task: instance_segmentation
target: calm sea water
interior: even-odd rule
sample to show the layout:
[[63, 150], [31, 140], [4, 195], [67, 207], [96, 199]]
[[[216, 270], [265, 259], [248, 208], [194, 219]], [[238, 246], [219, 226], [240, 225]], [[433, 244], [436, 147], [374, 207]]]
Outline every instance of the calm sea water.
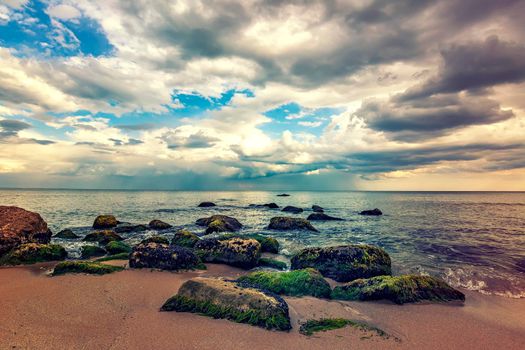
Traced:
[[[291, 197], [277, 197], [275, 192], [192, 192], [41, 190], [0, 190], [0, 204], [18, 206], [40, 213], [54, 232], [68, 227], [79, 233], [87, 233], [96, 215], [107, 213], [114, 214], [119, 220], [132, 223], [147, 223], [153, 219], [160, 219], [179, 227], [185, 227], [202, 233], [202, 228], [194, 225], [195, 219], [220, 213], [238, 218], [245, 226], [242, 232], [249, 233], [255, 232], [272, 236], [280, 241], [283, 259], [305, 246], [326, 246], [349, 243], [367, 243], [383, 247], [392, 256], [394, 273], [416, 273], [439, 275], [453, 285], [486, 293], [514, 297], [525, 297], [525, 193], [389, 192], [290, 192]], [[303, 218], [311, 213], [313, 203], [324, 207], [327, 214], [343, 218], [345, 221], [312, 222], [321, 232], [279, 232], [265, 229], [271, 217], [281, 215], [280, 210], [249, 208], [249, 204], [261, 204], [275, 201], [279, 206], [292, 205], [304, 208], [305, 212], [295, 215]], [[378, 217], [359, 216], [358, 211], [379, 207], [385, 215]], [[124, 236], [133, 243], [154, 232], [147, 231]], [[60, 241], [75, 255], [81, 243]], [[196, 208], [200, 201], [212, 201], [219, 205], [214, 208]], [[169, 231], [164, 234], [169, 237], [174, 233]]]

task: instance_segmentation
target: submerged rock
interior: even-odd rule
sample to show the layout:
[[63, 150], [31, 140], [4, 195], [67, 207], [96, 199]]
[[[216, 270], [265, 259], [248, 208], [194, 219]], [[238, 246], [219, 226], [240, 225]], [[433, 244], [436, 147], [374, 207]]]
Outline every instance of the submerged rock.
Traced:
[[440, 279], [429, 276], [407, 275], [401, 276], [379, 276], [367, 279], [358, 279], [342, 286], [336, 286], [331, 295], [334, 299], [353, 300], [375, 300], [386, 299], [399, 304], [414, 302], [425, 300], [432, 301], [446, 301], [459, 300], [464, 301], [465, 297], [463, 293], [451, 287], [445, 282]]
[[319, 270], [323, 276], [331, 278], [339, 282], [346, 282], [360, 278], [367, 278], [382, 275], [391, 275], [391, 261], [389, 255], [382, 249], [378, 247], [367, 245], [356, 245], [352, 244], [339, 246], [323, 248], [316, 247], [304, 249], [292, 257], [291, 262], [291, 269], [296, 270], [310, 267]]
[[304, 209], [293, 206], [287, 206], [282, 209], [283, 212], [288, 212], [296, 214], [301, 213], [304, 211], [302, 210]]
[[322, 213], [311, 213], [307, 218], [307, 220], [314, 221], [342, 221], [345, 219], [335, 217]]
[[97, 242], [103, 245], [105, 245], [112, 241], [121, 241], [124, 239], [123, 238], [114, 232], [110, 230], [106, 230], [102, 231], [99, 231], [93, 232], [89, 234], [84, 237], [83, 241], [93, 242]]
[[235, 283], [217, 279], [198, 277], [185, 282], [180, 288], [177, 294], [167, 300], [161, 308], [162, 311], [192, 312], [206, 315], [215, 318], [222, 318], [241, 323], [245, 323], [269, 329], [274, 329], [283, 331], [291, 329], [288, 306], [282, 298], [267, 294], [257, 289], [240, 287]]
[[106, 250], [100, 247], [91, 245], [84, 245], [86, 246], [82, 246], [80, 250], [82, 259], [88, 259], [94, 257], [98, 257], [103, 256], [107, 254]]
[[93, 228], [96, 229], [104, 229], [116, 227], [118, 224], [118, 222], [114, 215], [98, 215], [93, 224]]
[[129, 259], [129, 266], [132, 268], [154, 268], [164, 270], [182, 270], [193, 269], [201, 265], [199, 260], [192, 251], [186, 248], [177, 246], [169, 246], [164, 244], [154, 243], [149, 243], [147, 244], [140, 244], [133, 249]]
[[261, 271], [253, 272], [238, 278], [240, 285], [266, 290], [278, 294], [293, 296], [302, 296], [309, 295], [324, 298], [330, 298], [331, 288], [329, 284], [317, 270], [309, 268], [308, 269], [285, 272], [275, 272]]
[[54, 244], [25, 243], [15, 248], [5, 255], [0, 258], [0, 265], [9, 265], [32, 264], [40, 262], [65, 260], [67, 257], [67, 252], [62, 246]]
[[261, 253], [261, 247], [260, 243], [253, 239], [235, 238], [222, 239], [212, 238], [203, 239], [197, 242], [194, 247], [195, 253], [204, 262], [222, 263], [247, 269], [257, 266]]
[[324, 211], [325, 210], [321, 207], [317, 205], [312, 205], [312, 211], [320, 213], [323, 213]]
[[272, 217], [268, 229], [279, 230], [308, 230], [318, 232], [318, 230], [314, 227], [311, 224], [308, 220], [302, 218], [282, 217]]
[[215, 207], [216, 205], [215, 203], [211, 202], [202, 202], [197, 206], [200, 207]]
[[55, 237], [53, 238], [70, 239], [76, 239], [81, 237], [77, 235], [70, 229], [65, 229], [63, 230], [62, 230], [52, 237]]
[[232, 217], [227, 216], [223, 215], [215, 215], [205, 218], [201, 218], [196, 221], [196, 224], [200, 226], [207, 226], [206, 233], [208, 234], [216, 232], [234, 232], [240, 230], [243, 226], [238, 220]]
[[179, 229], [175, 234], [171, 242], [172, 245], [180, 246], [184, 247], [193, 248], [194, 246], [200, 239], [197, 235], [185, 229]]
[[360, 215], [373, 216], [379, 216], [383, 214], [381, 210], [377, 208], [370, 210], [366, 210], [362, 211], [359, 213]]
[[158, 235], [154, 235], [144, 239], [139, 243], [142, 244], [155, 243], [169, 245], [169, 241], [166, 237]]
[[273, 203], [259, 204], [252, 204], [248, 205], [251, 207], [264, 208], [277, 209], [280, 207], [277, 204], [272, 202]]
[[46, 223], [38, 213], [33, 212], [14, 206], [0, 206], [0, 256], [21, 245], [27, 243], [36, 243], [45, 244], [50, 242], [52, 233], [48, 228]]
[[101, 275], [124, 270], [124, 268], [120, 266], [114, 266], [110, 265], [102, 264], [98, 262], [82, 261], [66, 261], [60, 263], [56, 265], [52, 273], [53, 276], [62, 275], [68, 273], [79, 273], [94, 274]]
[[136, 225], [126, 224], [124, 225], [115, 227], [114, 230], [117, 233], [123, 233], [140, 232], [145, 231], [149, 228], [147, 226], [140, 224]]
[[149, 228], [156, 230], [163, 230], [168, 229], [172, 227], [173, 226], [160, 220], [155, 219], [155, 220], [150, 221], [149, 225]]
[[105, 247], [108, 253], [113, 255], [123, 253], [130, 253], [132, 249], [129, 245], [123, 242], [119, 241], [113, 241], [108, 243]]

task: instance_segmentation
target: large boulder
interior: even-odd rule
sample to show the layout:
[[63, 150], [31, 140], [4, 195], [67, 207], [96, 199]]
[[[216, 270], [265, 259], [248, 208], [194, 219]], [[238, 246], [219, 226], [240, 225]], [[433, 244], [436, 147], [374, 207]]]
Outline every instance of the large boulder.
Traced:
[[105, 248], [109, 254], [113, 255], [123, 253], [130, 253], [132, 249], [129, 245], [121, 241], [110, 241], [105, 247]]
[[74, 233], [71, 229], [65, 229], [63, 230], [62, 230], [53, 236], [53, 238], [68, 239], [77, 239], [80, 237]]
[[345, 219], [335, 217], [322, 213], [311, 213], [307, 218], [307, 220], [314, 221], [342, 221]]
[[303, 209], [298, 207], [292, 206], [287, 206], [282, 209], [283, 212], [287, 212], [295, 214], [302, 213], [303, 211]]
[[362, 211], [359, 213], [360, 215], [371, 216], [379, 216], [383, 214], [381, 210], [377, 208], [370, 210], [366, 210]]
[[193, 248], [195, 245], [200, 239], [197, 235], [185, 229], [179, 229], [179, 230], [175, 232], [174, 236], [171, 242], [172, 245], [180, 246], [184, 247]]
[[429, 276], [409, 275], [401, 276], [379, 276], [367, 279], [358, 279], [341, 286], [336, 286], [332, 293], [333, 299], [352, 300], [375, 300], [386, 299], [399, 304], [414, 302], [425, 300], [432, 301], [446, 301], [459, 300], [464, 301], [465, 297], [463, 293], [453, 288], [443, 281], [437, 278]]
[[260, 243], [253, 239], [247, 239], [235, 237], [236, 238], [219, 239], [221, 238], [211, 238], [203, 239], [197, 242], [194, 247], [196, 255], [200, 257], [204, 263], [205, 262], [222, 263], [247, 269], [257, 266], [261, 253], [261, 247]]
[[133, 249], [129, 259], [129, 266], [132, 268], [154, 268], [164, 270], [185, 270], [197, 268], [200, 264], [199, 260], [192, 251], [187, 248], [156, 243], [149, 243], [147, 244], [140, 244]]
[[318, 232], [318, 230], [314, 227], [311, 224], [308, 220], [302, 218], [282, 217], [272, 217], [268, 229], [279, 230], [308, 230]]
[[150, 221], [149, 225], [148, 225], [150, 229], [159, 230], [163, 230], [168, 229], [172, 227], [173, 226], [169, 224], [157, 219]]
[[216, 232], [233, 232], [237, 231], [241, 229], [243, 225], [235, 218], [223, 215], [215, 215], [205, 218], [201, 218], [196, 221], [196, 224], [200, 226], [207, 226], [206, 233], [208, 234]]
[[216, 318], [222, 318], [241, 323], [245, 323], [265, 328], [285, 331], [291, 328], [288, 306], [284, 300], [277, 296], [268, 294], [257, 289], [240, 287], [236, 283], [217, 279], [198, 277], [185, 282], [180, 288], [177, 294], [167, 300], [161, 308], [161, 311], [194, 312]]
[[98, 215], [93, 224], [93, 228], [96, 229], [106, 229], [116, 227], [118, 224], [118, 222], [114, 215]]
[[254, 239], [258, 241], [261, 245], [261, 252], [265, 252], [277, 254], [279, 251], [280, 244], [275, 238], [258, 234], [237, 235], [235, 234], [226, 234], [221, 236], [220, 235], [220, 239], [238, 238], [250, 239]]
[[121, 241], [124, 239], [123, 238], [114, 232], [110, 230], [106, 230], [102, 231], [99, 231], [93, 232], [87, 235], [83, 238], [83, 241], [92, 242], [97, 242], [103, 245], [105, 245], [112, 241]]
[[45, 244], [50, 242], [52, 232], [48, 229], [47, 224], [38, 213], [28, 211], [24, 209], [12, 206], [0, 206], [0, 256], [8, 252], [12, 249], [26, 243], [38, 243]]
[[291, 269], [296, 270], [310, 267], [319, 270], [323, 276], [331, 278], [339, 282], [346, 282], [360, 278], [367, 278], [382, 275], [391, 275], [391, 261], [389, 255], [382, 249], [378, 247], [367, 245], [356, 245], [352, 244], [339, 246], [323, 248], [316, 247], [304, 249], [292, 257], [291, 262]]
[[54, 244], [25, 243], [15, 248], [5, 255], [0, 258], [0, 265], [10, 265], [31, 264], [39, 262], [54, 261], [63, 260], [67, 258], [67, 252], [62, 246]]

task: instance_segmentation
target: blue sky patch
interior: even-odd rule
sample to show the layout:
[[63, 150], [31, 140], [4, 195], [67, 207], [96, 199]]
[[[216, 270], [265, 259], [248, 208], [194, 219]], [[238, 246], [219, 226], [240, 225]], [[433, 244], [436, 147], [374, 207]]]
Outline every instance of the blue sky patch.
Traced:
[[237, 94], [242, 94], [248, 97], [254, 97], [254, 92], [248, 89], [240, 90], [234, 89], [230, 89], [221, 93], [218, 97], [212, 96], [205, 96], [198, 92], [194, 91], [190, 92], [186, 92], [182, 90], [174, 90], [172, 94], [172, 101], [181, 106], [176, 108], [168, 107], [176, 116], [193, 116], [201, 114], [207, 111], [215, 110], [219, 110], [223, 107], [230, 104], [233, 98]]

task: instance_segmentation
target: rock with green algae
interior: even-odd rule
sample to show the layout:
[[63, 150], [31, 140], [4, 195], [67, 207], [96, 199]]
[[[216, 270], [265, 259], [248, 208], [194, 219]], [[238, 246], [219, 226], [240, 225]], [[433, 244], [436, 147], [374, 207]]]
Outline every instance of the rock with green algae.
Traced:
[[173, 238], [171, 242], [172, 245], [180, 246], [189, 248], [193, 248], [195, 245], [200, 239], [196, 234], [189, 231], [185, 229], [181, 229], [177, 231], [176, 231]]
[[124, 253], [120, 253], [106, 256], [96, 259], [95, 261], [99, 262], [115, 260], [128, 260], [130, 254], [128, 253], [122, 252]]
[[54, 244], [25, 243], [19, 246], [20, 247], [15, 248], [0, 258], [0, 265], [9, 265], [32, 264], [40, 262], [53, 261], [59, 261], [67, 258], [67, 252], [62, 246]]
[[148, 226], [149, 226], [149, 228], [156, 230], [163, 230], [168, 229], [172, 227], [172, 225], [157, 219], [155, 219], [151, 221], [150, 222]]
[[279, 270], [286, 270], [288, 267], [287, 263], [275, 259], [262, 257], [259, 260], [259, 262], [258, 266], [271, 268]]
[[169, 241], [166, 237], [158, 235], [154, 235], [144, 239], [139, 243], [141, 244], [156, 243], [160, 244], [164, 244], [169, 245]]
[[97, 216], [93, 224], [93, 228], [96, 229], [106, 229], [116, 227], [118, 224], [118, 222], [114, 215], [101, 215]]
[[194, 312], [215, 318], [227, 319], [235, 322], [244, 323], [265, 328], [286, 331], [291, 329], [291, 325], [287, 303], [279, 296], [251, 288], [241, 287], [233, 282], [218, 279], [198, 277], [185, 282], [180, 288], [177, 294], [167, 300], [161, 308], [161, 311]]
[[409, 275], [404, 275], [400, 276], [379, 276], [367, 279], [358, 279], [341, 286], [335, 287], [332, 293], [332, 298], [346, 300], [375, 300], [386, 299], [398, 304], [416, 302], [425, 300], [430, 301], [450, 301], [457, 300], [464, 301], [465, 297], [463, 293], [453, 288], [442, 280], [431, 276]]
[[63, 230], [62, 230], [55, 235], [54, 234], [53, 238], [68, 239], [76, 239], [80, 237], [74, 233], [71, 229], [65, 229]]
[[223, 215], [215, 215], [205, 218], [201, 218], [196, 221], [197, 226], [207, 226], [206, 234], [217, 232], [234, 232], [240, 230], [243, 226], [238, 220], [232, 217], [227, 216]]
[[113, 255], [121, 253], [130, 253], [132, 249], [129, 245], [123, 242], [119, 241], [112, 241], [105, 245], [106, 250], [109, 254]]
[[210, 238], [202, 239], [195, 244], [194, 249], [195, 253], [203, 262], [218, 263], [222, 263], [233, 266], [249, 269], [257, 266], [261, 255], [261, 247], [260, 243], [253, 239], [235, 238], [224, 239]]
[[268, 229], [277, 230], [307, 230], [317, 232], [319, 231], [307, 220], [302, 218], [282, 217], [272, 217]]
[[85, 245], [80, 248], [81, 253], [81, 258], [84, 259], [88, 259], [94, 257], [98, 257], [103, 256], [107, 254], [106, 250], [98, 246], [90, 245]]
[[360, 330], [369, 332], [373, 332], [381, 337], [385, 338], [389, 338], [390, 336], [382, 330], [378, 328], [369, 325], [363, 322], [357, 321], [341, 318], [325, 318], [317, 320], [309, 320], [301, 325], [299, 332], [304, 335], [310, 336], [317, 332], [323, 332], [343, 328], [347, 326], [351, 326]]
[[105, 245], [112, 241], [122, 241], [123, 239], [121, 236], [110, 230], [105, 230], [101, 231], [98, 231], [90, 233], [83, 238], [83, 241], [92, 242], [97, 242], [103, 245]]
[[113, 229], [115, 232], [120, 234], [125, 233], [129, 233], [146, 231], [149, 228], [145, 225], [140, 224], [136, 225], [125, 223], [127, 224], [120, 225], [116, 227]]
[[308, 269], [285, 272], [277, 272], [261, 271], [253, 272], [243, 276], [239, 277], [237, 281], [243, 286], [251, 287], [269, 291], [273, 293], [291, 296], [302, 296], [309, 295], [321, 298], [330, 298], [331, 288], [328, 283], [317, 270], [309, 268]]
[[319, 270], [323, 276], [331, 278], [339, 282], [346, 282], [360, 278], [366, 278], [383, 275], [391, 275], [391, 261], [389, 255], [381, 248], [375, 246], [350, 244], [339, 246], [322, 248], [318, 247], [306, 248], [291, 258], [291, 270], [303, 269], [309, 267]]
[[133, 250], [129, 257], [129, 266], [132, 268], [154, 268], [164, 270], [186, 270], [198, 268], [202, 265], [201, 262], [195, 254], [190, 250], [186, 248], [177, 246], [172, 246], [151, 242], [146, 244], [140, 244], [133, 248]]
[[249, 234], [245, 235], [229, 234], [225, 234], [221, 236], [220, 235], [219, 239], [241, 238], [250, 239], [254, 239], [258, 241], [261, 245], [261, 252], [265, 252], [277, 254], [280, 246], [278, 241], [275, 238], [266, 236], [259, 234]]
[[124, 270], [124, 268], [120, 266], [115, 266], [103, 264], [98, 262], [86, 261], [65, 261], [56, 265], [52, 273], [53, 276], [62, 275], [68, 273], [80, 273], [101, 275]]

